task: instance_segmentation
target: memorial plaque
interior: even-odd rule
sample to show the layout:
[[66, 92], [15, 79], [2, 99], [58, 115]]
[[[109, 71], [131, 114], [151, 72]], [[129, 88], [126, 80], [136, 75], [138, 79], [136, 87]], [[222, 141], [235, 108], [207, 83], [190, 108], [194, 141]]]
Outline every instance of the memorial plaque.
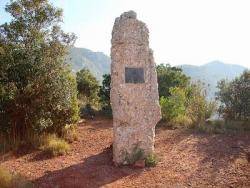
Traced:
[[125, 83], [142, 83], [146, 82], [144, 80], [144, 69], [142, 68], [131, 68], [125, 67]]

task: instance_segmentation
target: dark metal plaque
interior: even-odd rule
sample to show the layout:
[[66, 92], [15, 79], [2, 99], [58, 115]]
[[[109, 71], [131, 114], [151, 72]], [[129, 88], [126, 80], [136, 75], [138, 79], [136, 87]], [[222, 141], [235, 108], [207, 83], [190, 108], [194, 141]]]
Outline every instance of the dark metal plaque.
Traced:
[[131, 68], [125, 67], [125, 83], [142, 83], [146, 82], [144, 80], [144, 69], [142, 68]]

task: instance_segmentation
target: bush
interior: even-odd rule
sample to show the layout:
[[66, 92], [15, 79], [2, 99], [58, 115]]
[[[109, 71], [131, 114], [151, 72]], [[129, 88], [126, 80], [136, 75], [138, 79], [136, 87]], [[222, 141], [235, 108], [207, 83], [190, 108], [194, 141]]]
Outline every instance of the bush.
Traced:
[[216, 102], [210, 102], [206, 100], [205, 90], [201, 86], [199, 83], [197, 84], [193, 84], [185, 88], [173, 87], [175, 88], [170, 88], [170, 96], [166, 97], [162, 96], [160, 99], [161, 111], [163, 120], [167, 121], [170, 126], [177, 127], [181, 127], [192, 128], [197, 127], [204, 123], [207, 118], [210, 117], [215, 110], [216, 106]]
[[8, 171], [0, 167], [0, 188], [32, 188], [34, 187], [33, 183], [32, 183], [24, 178], [24, 177], [18, 174], [14, 175], [13, 175]]
[[65, 58], [69, 48], [74, 42], [75, 36], [62, 31], [59, 24], [62, 20], [62, 10], [54, 7], [48, 1], [26, 0], [19, 0], [15, 1], [10, 1], [5, 10], [13, 16], [11, 21], [0, 26], [0, 44], [1, 48], [0, 59], [0, 132], [6, 135], [14, 144], [16, 140], [27, 141], [27, 130], [33, 131], [33, 134], [40, 134], [44, 132], [51, 132], [58, 133], [66, 124], [75, 123], [78, 119], [77, 89], [75, 77], [72, 73], [71, 69], [65, 63]]
[[145, 159], [145, 165], [148, 167], [155, 167], [157, 165], [158, 161], [156, 154], [149, 154]]
[[186, 98], [186, 93], [185, 89], [174, 87], [176, 88], [170, 88], [170, 94], [172, 94], [168, 97], [166, 97], [162, 96], [160, 99], [160, 103], [162, 115], [163, 120], [170, 121], [179, 116], [185, 114], [185, 103], [187, 99]]
[[78, 94], [78, 98], [82, 101], [84, 105], [87, 104], [91, 105], [92, 106], [97, 106], [99, 101], [99, 95], [98, 97], [99, 90], [99, 88], [100, 90], [98, 81], [88, 69], [83, 68], [83, 69], [76, 73], [76, 78]]
[[190, 81], [190, 77], [188, 77], [183, 73], [181, 68], [175, 67], [171, 67], [170, 65], [166, 64], [167, 65], [161, 64], [156, 66], [158, 85], [159, 95], [160, 99], [162, 96], [167, 97], [168, 97], [171, 95], [170, 88], [178, 87], [179, 88], [183, 88], [187, 87]]
[[125, 158], [125, 162], [128, 164], [133, 164], [137, 161], [143, 159], [144, 159], [144, 150], [140, 148], [136, 145], [133, 150], [131, 154], [128, 154], [126, 151]]
[[173, 127], [177, 127], [177, 128], [179, 127], [192, 128], [193, 124], [193, 122], [191, 118], [185, 115], [180, 115], [176, 117], [171, 120], [170, 123]]
[[40, 149], [41, 149], [52, 156], [56, 156], [63, 155], [67, 154], [69, 152], [70, 148], [69, 144], [63, 139], [59, 138], [54, 134], [50, 135], [47, 135], [42, 137], [40, 142], [41, 146]]
[[250, 120], [250, 99], [249, 101], [250, 95], [250, 70], [245, 70], [240, 77], [236, 77], [235, 79], [230, 82], [226, 81], [227, 80], [222, 80], [218, 83], [217, 87], [219, 90], [216, 94], [217, 98], [220, 102], [219, 111], [224, 117], [225, 119], [234, 120], [244, 120], [242, 121]]

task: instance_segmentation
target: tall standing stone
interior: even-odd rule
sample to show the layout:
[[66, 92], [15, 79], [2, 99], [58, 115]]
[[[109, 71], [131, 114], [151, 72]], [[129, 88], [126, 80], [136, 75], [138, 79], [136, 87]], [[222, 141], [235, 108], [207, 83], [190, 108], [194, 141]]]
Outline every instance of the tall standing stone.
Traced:
[[157, 75], [152, 51], [149, 47], [149, 32], [145, 24], [136, 18], [136, 13], [132, 11], [123, 13], [119, 18], [118, 16], [115, 21], [112, 33], [112, 40], [111, 57], [112, 61], [111, 66], [111, 104], [113, 112], [113, 127], [114, 131], [113, 154], [113, 159], [116, 164], [125, 164], [129, 162], [128, 160], [137, 154], [135, 152], [139, 149], [144, 152], [144, 156], [146, 156], [154, 151], [155, 126], [161, 118], [158, 90]]

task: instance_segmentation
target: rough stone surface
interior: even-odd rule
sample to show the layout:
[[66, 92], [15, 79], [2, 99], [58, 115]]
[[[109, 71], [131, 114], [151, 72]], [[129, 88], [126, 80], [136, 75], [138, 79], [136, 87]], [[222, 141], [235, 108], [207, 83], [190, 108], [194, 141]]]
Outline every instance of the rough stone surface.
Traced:
[[[154, 151], [155, 126], [161, 117], [159, 102], [157, 78], [155, 64], [152, 51], [149, 47], [149, 31], [144, 23], [136, 19], [136, 13], [132, 11], [124, 13], [115, 20], [112, 35], [112, 40], [111, 57], [112, 61], [111, 66], [111, 104], [113, 112], [113, 125], [114, 131], [113, 154], [113, 159], [116, 164], [126, 164], [128, 158], [133, 158], [136, 153], [134, 153], [136, 147], [143, 150], [145, 156]], [[143, 68], [144, 74], [144, 78], [143, 82], [137, 83], [125, 83], [125, 68]]]

